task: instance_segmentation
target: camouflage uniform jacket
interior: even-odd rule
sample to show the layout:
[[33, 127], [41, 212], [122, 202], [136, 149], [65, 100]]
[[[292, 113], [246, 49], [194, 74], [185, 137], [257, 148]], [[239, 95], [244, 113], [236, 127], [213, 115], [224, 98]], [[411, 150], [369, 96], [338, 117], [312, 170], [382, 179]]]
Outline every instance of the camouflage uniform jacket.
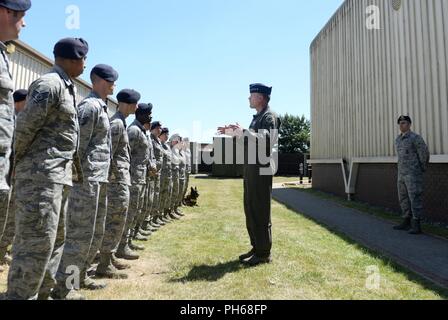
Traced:
[[82, 182], [82, 171], [78, 153], [79, 143], [79, 126], [76, 99], [76, 89], [73, 82], [60, 66], [55, 66], [48, 73], [32, 83], [29, 89], [29, 97], [25, 108], [18, 116], [15, 140], [16, 174], [16, 179], [32, 179], [71, 186], [76, 176], [78, 181]]
[[149, 146], [149, 142], [146, 134], [146, 130], [141, 123], [137, 119], [129, 126], [128, 131], [129, 140], [131, 155], [131, 166], [130, 170], [131, 174], [131, 181], [133, 185], [138, 184], [146, 184], [147, 180], [147, 173], [150, 157]]
[[111, 147], [110, 124], [106, 103], [94, 92], [91, 92], [89, 96], [82, 101], [78, 107], [78, 114], [80, 126], [80, 145], [79, 152], [83, 168], [84, 177], [90, 181], [99, 182], [103, 183], [108, 182], [109, 169], [111, 160]]
[[411, 131], [404, 134], [401, 134], [397, 137], [395, 142], [396, 150], [398, 157], [398, 171], [399, 175], [421, 175], [427, 168], [429, 162], [430, 154], [427, 146], [423, 138], [419, 135]]
[[110, 120], [110, 126], [112, 146], [111, 161], [109, 180], [110, 183], [131, 185], [130, 171], [130, 153], [129, 140], [126, 128], [126, 119], [122, 113], [118, 111]]
[[12, 145], [15, 121], [14, 112], [13, 99], [12, 95], [14, 90], [14, 85], [9, 67], [9, 61], [7, 57], [5, 44], [0, 41], [0, 190], [9, 190], [10, 159], [12, 151]]

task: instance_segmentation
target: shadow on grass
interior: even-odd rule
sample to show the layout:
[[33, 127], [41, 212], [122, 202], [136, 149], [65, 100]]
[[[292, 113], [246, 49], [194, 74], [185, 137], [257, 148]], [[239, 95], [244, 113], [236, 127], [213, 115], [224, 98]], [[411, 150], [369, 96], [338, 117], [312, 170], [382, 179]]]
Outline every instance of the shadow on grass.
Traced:
[[189, 272], [186, 276], [179, 278], [175, 278], [170, 280], [170, 282], [186, 282], [205, 281], [214, 282], [219, 280], [229, 273], [233, 273], [244, 269], [245, 267], [241, 265], [240, 261], [232, 261], [230, 262], [222, 263], [215, 265], [206, 265], [194, 266]]
[[194, 179], [203, 180], [234, 180], [243, 179], [243, 177], [242, 176], [228, 177], [222, 176], [204, 175], [198, 175], [200, 176], [195, 176]]
[[[420, 285], [426, 289], [433, 291], [439, 295], [443, 299], [448, 300], [448, 288], [438, 283], [432, 281], [417, 273], [406, 268], [398, 263], [398, 262], [387, 256], [379, 250], [373, 249], [356, 241], [346, 234], [340, 231], [335, 230], [333, 227], [318, 220], [311, 216], [301, 212], [296, 211], [293, 207], [276, 199], [276, 201], [282, 204], [290, 210], [298, 214], [315, 223], [343, 240], [351, 245], [355, 246], [359, 250], [367, 252], [372, 257], [382, 260], [384, 264], [390, 266], [394, 272], [402, 274], [410, 281]], [[304, 190], [297, 189], [298, 192], [308, 192]], [[330, 198], [329, 197], [326, 201], [335, 201]], [[315, 193], [314, 196], [318, 197]]]

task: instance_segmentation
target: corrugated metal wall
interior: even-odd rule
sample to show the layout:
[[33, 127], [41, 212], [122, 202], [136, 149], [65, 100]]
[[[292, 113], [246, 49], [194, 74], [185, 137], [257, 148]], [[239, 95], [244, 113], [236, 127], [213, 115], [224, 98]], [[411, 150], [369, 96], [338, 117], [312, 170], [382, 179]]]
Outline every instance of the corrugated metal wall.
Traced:
[[[396, 121], [400, 114], [408, 114], [414, 119], [414, 130], [422, 134], [434, 155], [448, 154], [448, 0], [403, 0], [400, 10], [393, 9], [392, 3], [401, 2], [396, 0], [346, 0], [337, 12], [311, 45], [312, 85], [312, 142], [311, 153], [312, 159], [328, 159], [343, 158], [349, 160], [354, 157], [381, 157], [394, 155], [394, 140], [398, 132]], [[381, 30], [369, 30], [366, 26], [366, 8], [371, 5], [379, 6]]]
[[[47, 72], [52, 66], [52, 61], [32, 49], [25, 44], [20, 42], [15, 43], [16, 48], [15, 52], [10, 55], [9, 57], [11, 64], [11, 70], [16, 89], [27, 89], [31, 83]], [[85, 81], [76, 80], [77, 94], [78, 94], [77, 101], [80, 102], [88, 95], [91, 89], [90, 85], [84, 82]], [[108, 100], [109, 109], [109, 113], [114, 113], [116, 109], [116, 104], [114, 101]]]

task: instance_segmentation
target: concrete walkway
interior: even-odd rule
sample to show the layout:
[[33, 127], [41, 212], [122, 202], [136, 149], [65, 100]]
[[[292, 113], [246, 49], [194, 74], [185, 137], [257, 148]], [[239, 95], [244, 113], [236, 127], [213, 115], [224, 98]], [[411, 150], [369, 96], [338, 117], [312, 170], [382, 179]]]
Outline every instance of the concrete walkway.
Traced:
[[287, 189], [278, 187], [273, 190], [274, 199], [286, 205], [290, 208], [326, 226], [331, 230], [341, 233], [364, 246], [378, 252], [394, 261], [400, 265], [415, 272], [423, 277], [444, 288], [448, 288], [448, 240], [426, 235], [413, 236], [406, 232], [392, 230], [393, 224], [387, 221], [354, 209], [347, 208], [333, 201], [324, 199], [296, 189]]

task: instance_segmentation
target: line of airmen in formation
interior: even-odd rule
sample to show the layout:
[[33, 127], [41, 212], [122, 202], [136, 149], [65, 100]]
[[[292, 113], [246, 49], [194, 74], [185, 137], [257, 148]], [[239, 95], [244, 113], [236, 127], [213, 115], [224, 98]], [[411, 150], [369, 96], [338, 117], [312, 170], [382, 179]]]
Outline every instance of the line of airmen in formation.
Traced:
[[[170, 137], [169, 130], [158, 121], [152, 122], [153, 104], [139, 103], [141, 96], [136, 90], [122, 89], [117, 96], [118, 105], [116, 114], [109, 119], [107, 99], [113, 93], [119, 74], [110, 66], [101, 63], [91, 70], [92, 92], [81, 102], [76, 101], [76, 89], [73, 80], [83, 73], [89, 47], [87, 42], [80, 38], [64, 38], [54, 46], [55, 65], [50, 71], [31, 84], [28, 90], [19, 90], [15, 92], [4, 40], [0, 38], [0, 210], [0, 273], [4, 268], [1, 264], [9, 263], [7, 299], [85, 299], [76, 291], [81, 288], [95, 290], [106, 287], [91, 278], [126, 279], [128, 275], [121, 271], [131, 267], [124, 261], [139, 259], [136, 251], [145, 249], [133, 241], [144, 241], [162, 226], [183, 216], [180, 210], [189, 183], [191, 156], [189, 141], [176, 134]], [[27, 0], [13, 2], [0, 0], [0, 20], [3, 14], [16, 15], [15, 27], [24, 25], [23, 17], [32, 4]], [[128, 127], [125, 120], [135, 113], [135, 121]], [[11, 257], [6, 249], [12, 243]]]

